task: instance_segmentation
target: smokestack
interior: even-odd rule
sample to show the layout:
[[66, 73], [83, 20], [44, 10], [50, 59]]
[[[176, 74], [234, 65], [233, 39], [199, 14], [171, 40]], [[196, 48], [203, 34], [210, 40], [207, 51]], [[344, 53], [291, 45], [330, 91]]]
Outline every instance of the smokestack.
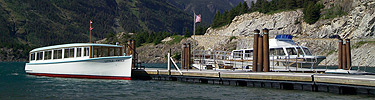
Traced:
[[257, 29], [255, 30], [254, 31], [254, 37], [253, 52], [253, 62], [252, 71], [255, 72], [257, 71], [257, 67], [258, 57], [257, 59], [258, 55], [258, 39], [260, 31]]
[[264, 30], [263, 28], [263, 61], [264, 59], [263, 63], [264, 67], [264, 72], [269, 72], [269, 66], [270, 68], [269, 63], [269, 31], [266, 27]]

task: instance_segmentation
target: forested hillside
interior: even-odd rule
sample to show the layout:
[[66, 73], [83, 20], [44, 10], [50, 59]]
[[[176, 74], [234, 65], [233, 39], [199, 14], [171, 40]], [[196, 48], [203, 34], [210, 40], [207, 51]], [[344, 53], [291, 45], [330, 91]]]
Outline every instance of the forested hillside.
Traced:
[[118, 32], [132, 32], [145, 31], [156, 32], [163, 31], [177, 33], [181, 33], [188, 29], [192, 28], [192, 22], [193, 18], [183, 11], [170, 4], [165, 0], [71, 0], [67, 1], [63, 0], [0, 0], [0, 43], [1, 49], [0, 60], [4, 59], [8, 56], [15, 56], [11, 53], [19, 54], [11, 59], [22, 59], [27, 57], [27, 52], [32, 48], [49, 45], [78, 42], [88, 42], [89, 24], [89, 20], [93, 21], [92, 25], [94, 29], [92, 32], [93, 40], [98, 40], [103, 38], [110, 34], [114, 34]]
[[170, 3], [183, 10], [187, 13], [192, 15], [195, 10], [196, 14], [201, 14], [202, 16], [202, 24], [209, 25], [207, 24], [211, 24], [215, 14], [217, 13], [215, 12], [223, 12], [231, 9], [240, 3], [244, 2], [244, 0], [168, 0]]

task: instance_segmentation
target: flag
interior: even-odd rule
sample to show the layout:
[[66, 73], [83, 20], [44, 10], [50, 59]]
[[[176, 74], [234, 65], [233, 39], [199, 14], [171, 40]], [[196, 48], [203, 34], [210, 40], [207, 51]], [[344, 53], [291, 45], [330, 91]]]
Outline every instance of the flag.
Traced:
[[200, 15], [195, 15], [196, 19], [195, 18], [195, 23], [197, 23], [201, 22], [201, 15], [199, 14]]
[[90, 31], [94, 29], [93, 28], [91, 25], [93, 23], [90, 19]]

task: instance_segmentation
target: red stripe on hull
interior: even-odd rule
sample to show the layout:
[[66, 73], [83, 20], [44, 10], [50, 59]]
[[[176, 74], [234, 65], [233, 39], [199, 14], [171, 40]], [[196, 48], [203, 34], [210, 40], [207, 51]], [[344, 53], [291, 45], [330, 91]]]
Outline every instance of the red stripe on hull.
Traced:
[[55, 77], [71, 78], [81, 78], [96, 79], [107, 79], [122, 80], [131, 80], [131, 77], [124, 77], [108, 76], [100, 76], [84, 75], [75, 75], [59, 74], [53, 74], [37, 73], [27, 73], [27, 74], [39, 76], [42, 76]]

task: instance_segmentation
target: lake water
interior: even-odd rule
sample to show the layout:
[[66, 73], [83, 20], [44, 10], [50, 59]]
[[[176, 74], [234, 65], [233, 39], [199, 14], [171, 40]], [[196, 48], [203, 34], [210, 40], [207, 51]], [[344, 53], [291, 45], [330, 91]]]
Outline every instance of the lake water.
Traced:
[[[133, 99], [140, 100], [144, 99], [151, 100], [157, 100], [161, 99], [163, 100], [170, 99], [174, 100], [178, 99], [201, 100], [199, 99], [208, 100], [217, 100], [224, 99], [222, 100], [243, 99], [247, 100], [252, 99], [263, 99], [267, 100], [271, 99], [313, 100], [319, 99], [340, 100], [373, 100], [375, 96], [359, 95], [343, 95], [321, 92], [314, 92], [294, 90], [284, 90], [265, 88], [242, 87], [238, 86], [212, 85], [210, 84], [188, 83], [172, 81], [156, 81], [150, 80], [146, 81], [138, 80], [112, 80], [90, 79], [60, 78], [45, 77], [28, 75], [24, 72], [24, 67], [25, 63], [21, 62], [0, 62], [0, 100], [16, 99], [20, 100], [29, 99], [49, 99], [54, 100], [65, 99], [110, 99], [133, 100]], [[164, 65], [158, 64], [143, 64], [149, 67], [157, 68]]]

